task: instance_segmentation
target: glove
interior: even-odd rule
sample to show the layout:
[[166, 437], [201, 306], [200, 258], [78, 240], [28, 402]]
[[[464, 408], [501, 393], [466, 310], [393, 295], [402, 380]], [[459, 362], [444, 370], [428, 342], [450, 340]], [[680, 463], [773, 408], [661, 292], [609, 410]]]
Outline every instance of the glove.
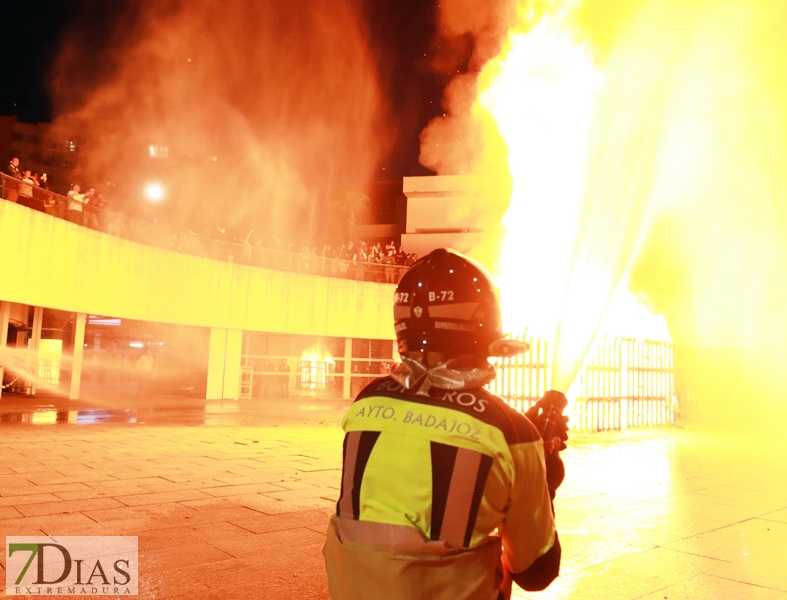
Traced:
[[[568, 402], [564, 394], [558, 391], [550, 390], [529, 409], [525, 414], [537, 428], [544, 438], [545, 448], [548, 454], [565, 449], [568, 436], [568, 423], [569, 417], [562, 414]], [[559, 443], [553, 444], [553, 439], [558, 439]]]

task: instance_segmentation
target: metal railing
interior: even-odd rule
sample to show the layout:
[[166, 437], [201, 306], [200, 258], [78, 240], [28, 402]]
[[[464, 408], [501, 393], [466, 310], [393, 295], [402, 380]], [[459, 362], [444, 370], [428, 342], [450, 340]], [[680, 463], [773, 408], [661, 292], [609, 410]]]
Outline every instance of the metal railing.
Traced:
[[134, 218], [85, 203], [80, 211], [68, 209], [73, 200], [48, 190], [28, 184], [21, 180], [1, 173], [2, 198], [57, 218], [64, 219], [76, 224], [117, 237], [186, 254], [275, 270], [294, 272], [356, 280], [395, 284], [408, 267], [401, 265], [340, 259], [273, 249], [247, 244], [242, 244], [209, 238], [190, 231], [183, 231]]
[[[568, 410], [571, 429], [577, 431], [625, 430], [630, 427], [648, 427], [673, 423], [675, 419], [676, 400], [674, 385], [674, 368], [672, 344], [666, 341], [643, 340], [601, 335], [595, 342], [578, 374], [576, 384], [572, 387], [575, 397]], [[531, 347], [525, 353], [496, 360], [497, 377], [486, 387], [493, 393], [500, 396], [517, 411], [525, 412], [547, 391], [551, 375], [552, 357], [548, 343], [542, 340], [521, 336], [517, 338], [528, 342]]]

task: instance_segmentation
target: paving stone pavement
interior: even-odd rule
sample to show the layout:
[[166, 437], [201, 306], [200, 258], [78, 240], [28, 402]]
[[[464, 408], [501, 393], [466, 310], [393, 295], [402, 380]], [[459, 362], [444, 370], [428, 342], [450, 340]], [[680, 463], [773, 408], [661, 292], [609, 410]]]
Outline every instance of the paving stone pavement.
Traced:
[[[193, 427], [93, 425], [37, 426], [0, 426], [0, 535], [135, 535], [139, 537], [140, 598], [327, 598], [327, 584], [320, 552], [327, 522], [337, 498], [341, 467], [341, 433], [337, 426]], [[0, 575], [5, 578], [5, 554], [0, 561]]]
[[[0, 535], [134, 535], [139, 537], [140, 599], [328, 598], [321, 551], [326, 524], [339, 494], [342, 434], [335, 420], [277, 425], [228, 423], [211, 426], [124, 424], [0, 424]], [[557, 494], [556, 513], [564, 551], [562, 575], [543, 593], [514, 592], [516, 599], [775, 599], [787, 596], [787, 460], [748, 443], [676, 429], [575, 436], [565, 454], [568, 478]], [[0, 576], [5, 578], [5, 553], [0, 562]]]

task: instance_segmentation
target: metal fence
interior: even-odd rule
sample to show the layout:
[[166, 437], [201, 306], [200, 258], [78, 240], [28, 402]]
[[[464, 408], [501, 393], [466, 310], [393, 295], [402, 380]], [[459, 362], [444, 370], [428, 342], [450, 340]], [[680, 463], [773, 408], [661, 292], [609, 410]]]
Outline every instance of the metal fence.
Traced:
[[[624, 430], [628, 428], [662, 425], [675, 422], [674, 366], [672, 346], [670, 342], [601, 336], [597, 339], [579, 373], [572, 390], [575, 400], [568, 408], [571, 429], [585, 431]], [[547, 391], [551, 375], [551, 357], [548, 343], [542, 340], [528, 339], [530, 349], [521, 355], [500, 359], [496, 366], [499, 374], [487, 387], [491, 392], [504, 398], [512, 407], [521, 412], [526, 411]]]
[[505, 399], [512, 407], [521, 412], [525, 411], [531, 406], [547, 391], [551, 377], [550, 346], [548, 342], [544, 340], [532, 339], [521, 336], [516, 339], [529, 342], [530, 346], [526, 352], [518, 355], [502, 358], [496, 363], [497, 375], [487, 387], [492, 393]]
[[87, 204], [81, 206], [81, 211], [68, 209], [77, 206], [69, 198], [26, 183], [21, 180], [1, 173], [2, 198], [61, 219], [117, 237], [165, 249], [202, 257], [283, 271], [297, 272], [349, 279], [395, 284], [408, 267], [399, 265], [356, 261], [278, 250], [247, 244], [241, 244], [208, 238], [191, 231], [182, 231], [120, 214]]

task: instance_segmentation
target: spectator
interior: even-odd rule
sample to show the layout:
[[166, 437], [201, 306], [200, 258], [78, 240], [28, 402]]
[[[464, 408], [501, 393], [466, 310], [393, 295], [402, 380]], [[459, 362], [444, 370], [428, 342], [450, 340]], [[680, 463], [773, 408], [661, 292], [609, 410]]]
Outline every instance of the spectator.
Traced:
[[392, 283], [396, 283], [396, 270], [394, 265], [396, 264], [395, 249], [388, 247], [389, 248], [385, 257], [384, 257], [382, 262], [386, 265], [385, 268], [385, 282], [390, 284]]
[[104, 217], [105, 213], [104, 209], [106, 202], [102, 194], [97, 194], [84, 208], [83, 218], [84, 220], [84, 225], [96, 230], [106, 230], [106, 222], [102, 228], [99, 224], [99, 216], [102, 217], [101, 221], [107, 221]]
[[83, 216], [83, 208], [90, 200], [90, 198], [94, 192], [92, 187], [84, 194], [80, 193], [81, 188], [79, 184], [74, 183], [67, 195], [69, 201], [66, 214], [66, 220], [80, 225], [84, 225]]
[[19, 168], [19, 157], [12, 157], [8, 166], [6, 173], [12, 177], [19, 179], [22, 179], [22, 174]]
[[45, 213], [56, 217], [61, 217], [60, 210], [58, 210], [57, 201], [53, 195], [48, 192], [49, 188], [48, 184], [47, 173], [43, 173], [38, 180], [38, 184], [42, 192], [41, 197], [43, 198], [44, 210]]
[[364, 278], [366, 267], [368, 260], [368, 255], [366, 251], [366, 244], [362, 241], [357, 247], [353, 255], [353, 267], [351, 273], [352, 279], [361, 280]]
[[367, 258], [367, 267], [366, 280], [379, 282], [383, 281], [383, 273], [380, 267], [378, 266], [381, 261], [381, 252], [379, 244], [372, 247]]
[[19, 186], [19, 195], [24, 196], [28, 198], [32, 198], [33, 192], [33, 186], [36, 184], [32, 178], [31, 172], [28, 168], [22, 171], [21, 178], [22, 182]]
[[34, 192], [35, 182], [29, 169], [22, 170], [22, 178], [18, 185], [17, 195], [17, 202], [24, 206], [40, 212], [45, 212], [45, 206], [40, 196], [34, 197]]

